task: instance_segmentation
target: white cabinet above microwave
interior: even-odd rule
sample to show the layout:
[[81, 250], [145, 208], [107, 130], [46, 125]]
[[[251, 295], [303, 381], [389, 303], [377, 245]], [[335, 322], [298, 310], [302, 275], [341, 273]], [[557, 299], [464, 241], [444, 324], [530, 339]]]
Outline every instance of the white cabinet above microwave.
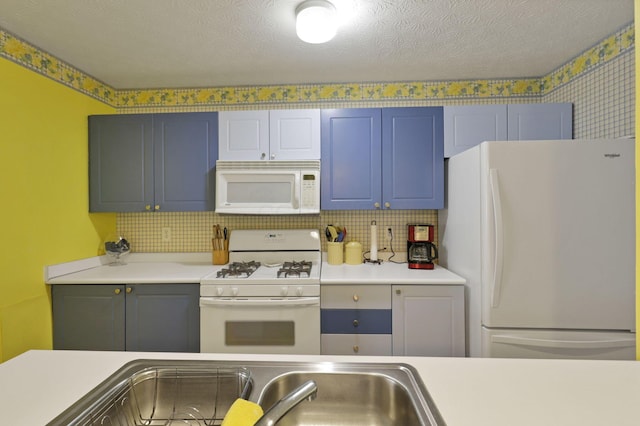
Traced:
[[320, 159], [320, 109], [297, 109], [293, 110], [260, 110], [238, 111], [219, 111], [219, 159], [224, 161], [297, 160], [315, 160]]

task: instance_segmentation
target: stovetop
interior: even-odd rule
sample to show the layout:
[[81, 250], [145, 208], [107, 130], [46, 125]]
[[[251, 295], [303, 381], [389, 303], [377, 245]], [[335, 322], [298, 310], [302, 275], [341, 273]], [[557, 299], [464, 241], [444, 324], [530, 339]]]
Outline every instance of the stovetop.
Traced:
[[279, 230], [275, 231], [255, 230], [231, 231], [229, 244], [230, 250], [228, 264], [219, 266], [210, 274], [201, 280], [201, 296], [230, 296], [235, 297], [248, 296], [296, 296], [319, 295], [321, 260], [321, 250], [318, 230]]
[[226, 265], [220, 265], [210, 274], [201, 280], [202, 285], [213, 284], [230, 283], [234, 285], [255, 284], [270, 284], [319, 283], [320, 277], [321, 261], [291, 260], [280, 262], [238, 261], [232, 262]]

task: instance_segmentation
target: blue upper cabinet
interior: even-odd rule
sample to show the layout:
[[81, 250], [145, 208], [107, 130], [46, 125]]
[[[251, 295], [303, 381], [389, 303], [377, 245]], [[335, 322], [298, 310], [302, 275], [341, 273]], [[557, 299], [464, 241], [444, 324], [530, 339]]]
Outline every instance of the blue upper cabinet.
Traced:
[[419, 108], [386, 108], [382, 110], [382, 169], [383, 183], [382, 200], [384, 209], [439, 209], [444, 207], [444, 167], [443, 144], [443, 107], [421, 107]]
[[89, 117], [89, 160], [90, 202], [89, 211], [94, 212], [129, 212], [142, 211], [153, 203], [153, 153], [152, 116], [143, 114], [137, 115], [102, 115]]
[[558, 103], [556, 104], [512, 104], [508, 105], [508, 140], [544, 140], [571, 139], [573, 126], [572, 123], [572, 103]]
[[469, 105], [444, 107], [444, 157], [448, 158], [484, 141], [507, 140], [544, 140], [571, 139], [573, 131], [572, 118], [572, 103], [539, 103], [535, 104]]
[[89, 148], [90, 212], [189, 211], [214, 210], [214, 196], [215, 162], [217, 158], [217, 143], [218, 127], [217, 112], [207, 113], [113, 115], [89, 116]]
[[469, 105], [444, 107], [444, 126], [445, 130], [444, 143], [444, 156], [448, 158], [454, 155], [472, 147], [484, 141], [507, 140], [507, 104], [500, 105]]
[[323, 110], [321, 120], [322, 153], [321, 208], [325, 210], [392, 209], [437, 209], [443, 207], [443, 132], [441, 107], [421, 107], [417, 108], [353, 109]]
[[381, 109], [330, 109], [321, 111], [321, 210], [346, 210], [373, 209], [375, 203], [380, 203], [382, 186], [381, 177]]
[[158, 205], [161, 211], [213, 211], [215, 207], [214, 189], [215, 185], [215, 164], [218, 153], [217, 139], [218, 135], [218, 122], [216, 113], [191, 113], [187, 114], [164, 114], [154, 115], [154, 205]]

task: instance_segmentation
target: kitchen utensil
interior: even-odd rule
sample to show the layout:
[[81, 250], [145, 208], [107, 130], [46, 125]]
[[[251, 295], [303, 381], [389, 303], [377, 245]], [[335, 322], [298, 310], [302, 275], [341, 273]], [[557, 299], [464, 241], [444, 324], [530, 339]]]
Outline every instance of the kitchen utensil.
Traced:
[[347, 232], [346, 227], [342, 227], [341, 230], [341, 232], [338, 238], [338, 241], [342, 242], [346, 236], [347, 234]]
[[329, 241], [336, 242], [337, 242], [338, 237], [338, 233], [335, 227], [331, 225], [330, 224], [327, 228], [331, 236], [331, 240]]

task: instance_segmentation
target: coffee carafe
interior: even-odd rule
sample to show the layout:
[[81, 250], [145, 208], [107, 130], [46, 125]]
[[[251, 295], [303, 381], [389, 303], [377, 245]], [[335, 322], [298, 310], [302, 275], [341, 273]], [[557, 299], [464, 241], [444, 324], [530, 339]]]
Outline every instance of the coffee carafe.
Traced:
[[408, 267], [411, 269], [434, 269], [434, 265], [433, 261], [438, 258], [438, 254], [437, 247], [433, 244], [434, 238], [434, 226], [427, 224], [418, 224], [414, 225], [408, 225], [407, 255], [408, 261]]

